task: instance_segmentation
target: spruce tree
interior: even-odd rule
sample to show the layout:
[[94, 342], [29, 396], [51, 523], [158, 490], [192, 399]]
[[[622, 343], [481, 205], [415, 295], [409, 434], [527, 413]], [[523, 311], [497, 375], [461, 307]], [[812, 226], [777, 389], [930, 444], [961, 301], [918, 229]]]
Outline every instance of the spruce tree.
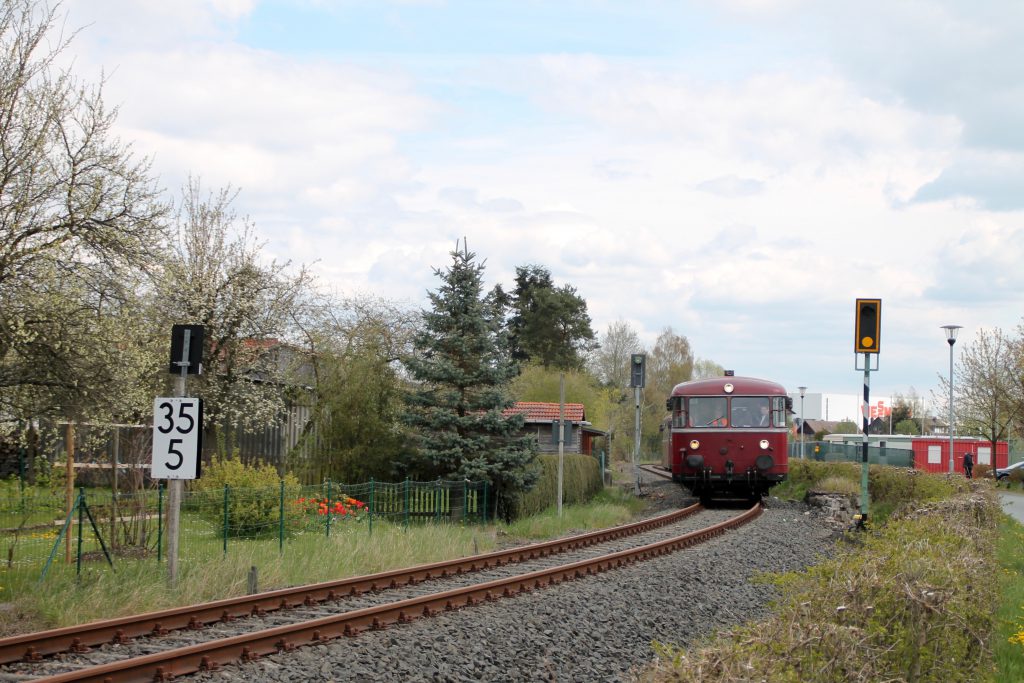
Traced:
[[405, 462], [409, 474], [421, 477], [452, 477], [491, 482], [496, 513], [509, 520], [514, 514], [516, 495], [532, 486], [537, 475], [531, 466], [536, 454], [535, 439], [521, 435], [523, 416], [502, 414], [513, 403], [506, 390], [516, 371], [501, 324], [501, 307], [483, 294], [483, 265], [475, 262], [476, 255], [465, 245], [451, 253], [452, 263], [446, 270], [433, 270], [442, 282], [437, 291], [427, 293], [432, 307], [422, 313], [423, 328], [414, 341], [414, 352], [404, 365], [418, 385], [408, 394], [405, 421], [413, 430], [416, 449]]

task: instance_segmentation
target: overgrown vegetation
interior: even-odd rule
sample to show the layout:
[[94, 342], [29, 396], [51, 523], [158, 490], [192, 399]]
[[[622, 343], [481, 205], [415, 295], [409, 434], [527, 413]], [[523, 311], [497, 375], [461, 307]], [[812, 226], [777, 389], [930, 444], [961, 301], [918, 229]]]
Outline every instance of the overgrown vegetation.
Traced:
[[712, 642], [687, 652], [672, 646], [658, 647], [663, 660], [650, 679], [657, 681], [764, 681], [795, 682], [906, 681], [922, 682], [979, 681], [991, 676], [991, 640], [998, 595], [994, 582], [978, 580], [996, 573], [995, 545], [999, 506], [991, 491], [964, 494], [939, 502], [907, 507], [877, 532], [859, 536], [833, 558], [804, 572], [781, 575], [773, 580], [781, 594], [774, 615], [768, 621], [736, 627]]
[[[968, 490], [971, 483], [960, 475], [934, 475], [910, 469], [883, 465], [869, 465], [869, 519], [872, 525], [880, 525], [900, 505], [915, 501], [929, 501], [940, 500]], [[843, 493], [859, 497], [861, 477], [861, 464], [845, 462], [827, 462], [793, 459], [789, 463], [789, 476], [787, 481], [772, 490], [773, 495], [790, 500], [803, 500], [809, 490]]]
[[[565, 454], [563, 466], [563, 505], [582, 503], [594, 497], [602, 488], [600, 464], [594, 457], [576, 454]], [[537, 482], [532, 489], [521, 496], [517, 508], [518, 516], [535, 515], [549, 507], [552, 501], [557, 501], [557, 485], [558, 455], [544, 455], [537, 458], [536, 466], [538, 470]]]

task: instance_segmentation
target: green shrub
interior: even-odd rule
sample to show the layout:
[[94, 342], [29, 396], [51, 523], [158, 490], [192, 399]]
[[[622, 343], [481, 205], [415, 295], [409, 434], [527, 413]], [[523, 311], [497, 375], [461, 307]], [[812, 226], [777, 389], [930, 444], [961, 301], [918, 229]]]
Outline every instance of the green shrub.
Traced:
[[[228, 535], [247, 537], [278, 532], [281, 514], [281, 482], [284, 481], [284, 497], [286, 505], [293, 505], [301, 491], [299, 481], [294, 475], [288, 474], [282, 479], [273, 466], [258, 461], [255, 465], [248, 465], [235, 458], [221, 458], [214, 456], [211, 465], [203, 469], [202, 477], [192, 481], [191, 488], [200, 514], [222, 525], [224, 520], [224, 507], [216, 503], [224, 500], [224, 488], [228, 487], [227, 502]], [[295, 515], [286, 515], [286, 519], [291, 520]]]
[[[563, 483], [563, 504], [585, 503], [603, 489], [599, 461], [590, 455], [567, 454], [564, 456]], [[537, 482], [531, 490], [521, 495], [517, 507], [517, 516], [522, 516], [535, 514], [557, 503], [557, 491], [558, 455], [539, 455], [536, 462], [540, 470]]]

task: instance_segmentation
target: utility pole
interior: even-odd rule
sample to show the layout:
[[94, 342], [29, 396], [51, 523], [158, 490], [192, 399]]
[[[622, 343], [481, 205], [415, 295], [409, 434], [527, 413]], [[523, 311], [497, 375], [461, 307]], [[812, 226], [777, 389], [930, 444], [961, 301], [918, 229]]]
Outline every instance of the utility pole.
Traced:
[[558, 445], [558, 482], [557, 505], [557, 513], [560, 518], [562, 516], [563, 496], [564, 451], [564, 423], [565, 395], [564, 372], [560, 374], [560, 389]]

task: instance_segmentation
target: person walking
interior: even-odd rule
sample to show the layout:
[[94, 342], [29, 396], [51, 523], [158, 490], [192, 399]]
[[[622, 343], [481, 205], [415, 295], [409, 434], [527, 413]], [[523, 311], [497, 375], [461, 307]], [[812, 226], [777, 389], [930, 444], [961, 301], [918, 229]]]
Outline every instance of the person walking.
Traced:
[[966, 478], [972, 478], [973, 460], [972, 454], [968, 452], [964, 454], [963, 462], [963, 466]]

